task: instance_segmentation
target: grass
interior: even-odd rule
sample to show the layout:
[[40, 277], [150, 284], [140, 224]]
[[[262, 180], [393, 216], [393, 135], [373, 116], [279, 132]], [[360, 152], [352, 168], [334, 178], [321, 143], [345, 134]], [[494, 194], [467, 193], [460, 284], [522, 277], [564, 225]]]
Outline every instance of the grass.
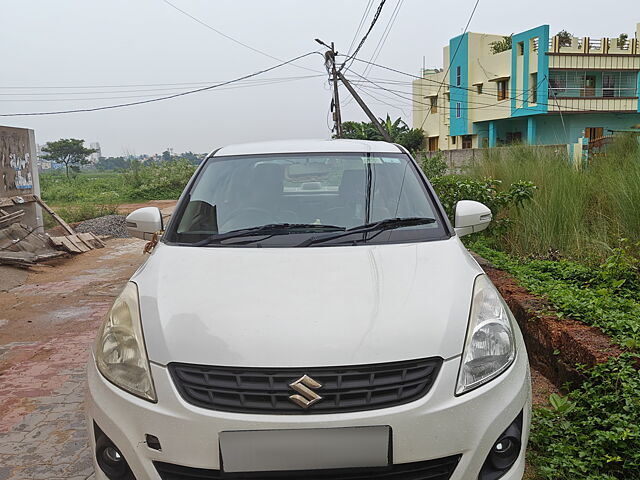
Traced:
[[119, 204], [152, 200], [177, 199], [196, 168], [187, 161], [173, 161], [150, 165], [133, 164], [131, 168], [122, 171], [102, 172], [83, 171], [70, 181], [62, 172], [49, 172], [41, 174], [40, 178], [42, 197], [47, 203], [55, 207], [60, 216], [70, 223], [115, 213]]
[[504, 186], [523, 181], [531, 181], [537, 188], [533, 200], [520, 206], [513, 206], [506, 212], [511, 224], [507, 233], [496, 238], [496, 245], [501, 249], [520, 256], [535, 256], [545, 258], [558, 255], [568, 258], [592, 262], [605, 259], [621, 238], [640, 239], [640, 215], [636, 212], [640, 201], [640, 146], [634, 136], [619, 137], [611, 147], [607, 155], [594, 158], [586, 168], [578, 169], [571, 165], [565, 155], [523, 146], [491, 150], [484, 161], [471, 169], [469, 173], [475, 178], [489, 178], [500, 180]]

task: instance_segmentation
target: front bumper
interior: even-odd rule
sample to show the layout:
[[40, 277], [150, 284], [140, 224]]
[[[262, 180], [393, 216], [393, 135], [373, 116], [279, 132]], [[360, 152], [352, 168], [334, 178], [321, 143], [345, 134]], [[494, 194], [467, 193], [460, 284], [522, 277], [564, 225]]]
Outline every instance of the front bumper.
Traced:
[[[95, 423], [121, 450], [137, 480], [160, 480], [153, 461], [197, 468], [220, 470], [218, 434], [223, 431], [341, 427], [379, 425], [391, 425], [393, 434], [392, 457], [394, 464], [417, 462], [461, 454], [461, 459], [452, 476], [451, 480], [471, 480], [476, 478], [494, 442], [520, 413], [524, 411], [523, 446], [527, 443], [530, 420], [531, 390], [528, 362], [523, 347], [513, 365], [499, 377], [490, 383], [459, 397], [453, 396], [460, 360], [460, 356], [445, 361], [434, 385], [426, 396], [409, 404], [372, 411], [316, 415], [264, 415], [229, 413], [204, 409], [184, 402], [175, 388], [167, 368], [153, 363], [151, 367], [158, 398], [157, 405], [135, 397], [111, 384], [100, 375], [92, 358], [88, 365], [88, 384], [86, 406], [89, 429]], [[519, 458], [502, 480], [521, 480], [524, 470], [524, 446]], [[159, 438], [162, 451], [150, 449], [145, 442], [146, 433]], [[97, 480], [107, 480], [96, 463], [94, 459]], [[91, 430], [92, 451], [95, 452], [95, 435]]]

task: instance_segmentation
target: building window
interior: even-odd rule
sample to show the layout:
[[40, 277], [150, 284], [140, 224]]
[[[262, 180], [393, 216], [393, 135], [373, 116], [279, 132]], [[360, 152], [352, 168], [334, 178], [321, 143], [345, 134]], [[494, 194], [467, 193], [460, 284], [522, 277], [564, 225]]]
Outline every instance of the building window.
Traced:
[[471, 149], [472, 147], [472, 136], [470, 135], [466, 135], [462, 136], [462, 148], [465, 149]]
[[517, 51], [519, 56], [523, 56], [524, 54], [524, 42], [518, 42], [517, 47]]
[[430, 97], [430, 113], [434, 114], [438, 112], [438, 97], [436, 96], [434, 97]]
[[534, 73], [530, 75], [530, 98], [529, 103], [536, 104], [537, 102], [538, 77], [537, 73]]
[[461, 118], [461, 102], [457, 102], [456, 105], [456, 118]]
[[508, 95], [508, 80], [501, 80], [497, 82], [497, 100], [499, 101], [507, 99]]
[[483, 92], [483, 84], [479, 84], [475, 87], [477, 88], [477, 92], [478, 94], [482, 94]]
[[451, 139], [451, 143], [452, 145], [456, 145], [456, 136], [451, 136], [450, 139]]
[[603, 127], [588, 127], [586, 128], [585, 129], [585, 137], [592, 141], [593, 140], [601, 138], [604, 136], [604, 131]]
[[439, 137], [429, 137], [428, 142], [428, 147], [429, 151], [438, 151], [439, 149]]
[[456, 86], [461, 86], [461, 66], [457, 66], [456, 69]]

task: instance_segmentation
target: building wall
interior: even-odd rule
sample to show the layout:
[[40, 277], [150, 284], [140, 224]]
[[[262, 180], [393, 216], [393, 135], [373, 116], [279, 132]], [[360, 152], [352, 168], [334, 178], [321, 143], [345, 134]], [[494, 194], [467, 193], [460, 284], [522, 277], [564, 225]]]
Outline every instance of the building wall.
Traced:
[[[604, 98], [602, 71], [625, 72], [624, 77], [638, 83], [636, 90], [640, 89], [640, 44], [639, 33], [620, 49], [613, 39], [572, 38], [571, 46], [561, 46], [558, 37], [550, 38], [548, 24], [512, 35], [512, 49], [495, 54], [491, 53], [491, 43], [502, 40], [503, 36], [469, 32], [452, 39], [443, 50], [443, 66], [445, 74], [439, 73], [437, 78], [444, 86], [429, 86], [427, 78], [414, 81], [414, 98], [420, 98], [419, 102], [428, 103], [427, 95], [439, 90], [437, 115], [428, 113], [428, 105], [414, 105], [414, 128], [424, 127], [426, 137], [438, 137], [440, 150], [462, 149], [462, 135], [472, 135], [473, 147], [498, 146], [515, 137], [532, 144], [557, 143], [560, 136], [569, 137], [567, 142], [576, 142], [585, 127], [625, 128], [628, 118], [618, 116], [623, 112], [640, 112], [640, 102], [637, 93], [626, 98]], [[596, 90], [602, 98], [549, 98], [549, 80], [558, 68], [576, 72], [581, 70], [596, 74]], [[506, 79], [508, 83], [508, 98], [499, 102], [497, 81]], [[565, 118], [572, 117], [564, 126], [570, 125], [566, 134], [556, 128], [560, 110]], [[456, 84], [460, 67], [460, 86]], [[598, 118], [592, 111], [603, 112]], [[556, 125], [548, 131], [546, 125]], [[535, 102], [533, 96], [534, 86], [536, 91]], [[551, 119], [542, 121], [548, 114]]]
[[25, 210], [25, 215], [21, 221], [34, 228], [42, 227], [42, 214], [39, 206], [32, 202], [18, 205], [4, 204], [8, 198], [33, 194], [40, 196], [40, 190], [35, 143], [35, 136], [33, 130], [0, 126], [0, 201], [3, 205], [2, 209], [10, 213], [19, 210]]

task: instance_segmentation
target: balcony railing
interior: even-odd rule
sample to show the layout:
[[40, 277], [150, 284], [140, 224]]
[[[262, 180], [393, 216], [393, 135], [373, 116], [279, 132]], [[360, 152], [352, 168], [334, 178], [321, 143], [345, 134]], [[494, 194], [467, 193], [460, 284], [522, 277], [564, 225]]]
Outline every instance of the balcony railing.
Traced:
[[636, 98], [638, 94], [636, 87], [602, 87], [598, 88], [592, 87], [562, 88], [555, 88], [551, 87], [549, 90], [549, 99], [558, 98]]

